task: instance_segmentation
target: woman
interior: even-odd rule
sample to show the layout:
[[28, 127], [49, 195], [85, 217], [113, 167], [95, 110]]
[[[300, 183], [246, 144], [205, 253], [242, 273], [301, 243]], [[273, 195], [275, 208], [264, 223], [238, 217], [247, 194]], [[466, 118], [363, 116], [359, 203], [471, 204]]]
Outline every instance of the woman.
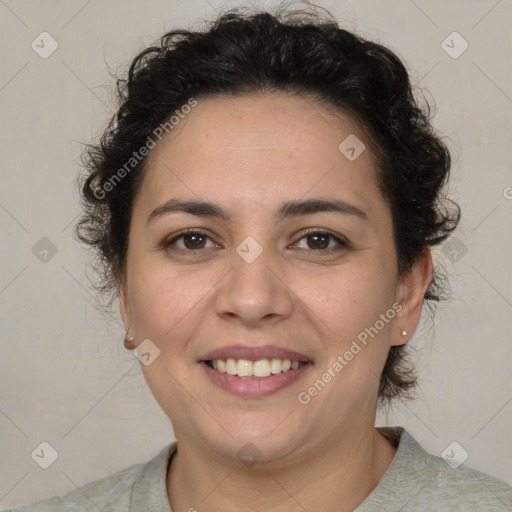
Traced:
[[450, 169], [450, 155], [431, 127], [428, 113], [416, 105], [405, 68], [391, 51], [339, 28], [333, 19], [283, 10], [275, 17], [265, 12], [249, 16], [232, 11], [221, 16], [207, 32], [172, 31], [134, 59], [127, 80], [119, 82], [120, 107], [98, 146], [89, 148], [83, 194], [85, 213], [78, 227], [79, 238], [97, 249], [105, 276], [104, 289], [118, 293], [126, 333], [125, 348], [135, 351], [150, 390], [172, 423], [176, 441], [148, 463], [136, 465], [62, 496], [17, 509], [21, 511], [107, 510], [118, 511], [328, 511], [511, 510], [512, 490], [506, 483], [463, 466], [455, 468], [426, 452], [403, 428], [374, 428], [377, 405], [408, 394], [416, 381], [404, 349], [418, 326], [423, 306], [440, 298], [430, 248], [444, 242], [460, 221], [458, 205], [441, 200]]

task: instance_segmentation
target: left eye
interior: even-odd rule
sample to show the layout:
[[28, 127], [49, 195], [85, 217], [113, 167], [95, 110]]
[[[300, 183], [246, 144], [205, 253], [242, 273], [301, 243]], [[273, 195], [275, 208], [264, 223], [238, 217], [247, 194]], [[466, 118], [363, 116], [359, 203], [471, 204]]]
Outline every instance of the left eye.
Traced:
[[[338, 246], [344, 247], [348, 247], [348, 244], [338, 237], [328, 232], [318, 231], [320, 232], [310, 232], [303, 236], [300, 240], [306, 240], [308, 247], [305, 247], [305, 249], [310, 250], [317, 250], [334, 249]], [[330, 246], [330, 240], [335, 242], [334, 246]], [[298, 243], [293, 245], [295, 248], [298, 244]]]

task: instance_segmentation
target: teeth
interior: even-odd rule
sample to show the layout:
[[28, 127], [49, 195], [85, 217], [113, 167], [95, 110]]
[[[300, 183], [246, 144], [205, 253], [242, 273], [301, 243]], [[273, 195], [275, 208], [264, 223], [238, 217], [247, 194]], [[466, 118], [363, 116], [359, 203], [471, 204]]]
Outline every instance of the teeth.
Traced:
[[265, 360], [256, 361], [252, 363], [252, 371], [254, 376], [259, 377], [267, 377], [271, 375], [270, 364], [268, 360], [264, 359]]
[[215, 360], [210, 362], [212, 367], [216, 370], [222, 373], [227, 373], [230, 375], [237, 375], [240, 377], [267, 377], [271, 375], [291, 370], [296, 370], [303, 364], [298, 361], [292, 361], [288, 359], [283, 360], [276, 358], [259, 360], [254, 362], [249, 360], [228, 358], [226, 361], [222, 360]]
[[231, 375], [237, 375], [237, 362], [233, 359], [227, 359], [226, 364], [226, 372]]
[[247, 360], [240, 359], [237, 363], [237, 372], [238, 376], [251, 376], [253, 371], [253, 365], [251, 361]]
[[282, 370], [282, 363], [280, 359], [271, 359], [270, 365], [271, 367], [271, 373], [273, 374], [277, 374], [281, 372]]

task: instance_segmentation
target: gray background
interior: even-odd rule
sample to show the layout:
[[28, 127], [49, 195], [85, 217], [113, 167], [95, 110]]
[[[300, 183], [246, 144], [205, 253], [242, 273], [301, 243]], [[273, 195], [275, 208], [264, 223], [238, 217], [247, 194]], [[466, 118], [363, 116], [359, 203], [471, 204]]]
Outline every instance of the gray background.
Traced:
[[[6, 507], [59, 494], [155, 455], [173, 437], [170, 424], [146, 388], [137, 360], [121, 346], [124, 332], [117, 313], [110, 319], [97, 309], [98, 298], [88, 280], [94, 277], [87, 267], [89, 255], [71, 236], [79, 210], [75, 178], [79, 169], [80, 142], [89, 142], [101, 132], [113, 110], [112, 73], [124, 71], [133, 56], [167, 30], [177, 27], [200, 28], [199, 19], [211, 19], [218, 10], [241, 2], [159, 0], [122, 2], [117, 0], [29, 1], [0, 0], [1, 75], [0, 88], [2, 159], [1, 163], [0, 218], [2, 251], [0, 274], [0, 321], [2, 336], [0, 364], [0, 507]], [[451, 275], [453, 301], [439, 306], [434, 328], [425, 316], [412, 341], [421, 375], [417, 399], [380, 415], [379, 424], [404, 425], [430, 451], [439, 455], [455, 440], [470, 454], [465, 463], [512, 483], [512, 396], [510, 334], [512, 311], [512, 188], [510, 122], [512, 110], [512, 74], [510, 70], [512, 6], [511, 0], [460, 1], [361, 0], [317, 3], [328, 8], [346, 28], [389, 46], [407, 62], [414, 82], [427, 90], [437, 105], [436, 127], [447, 135], [454, 158], [451, 192], [463, 209], [463, 219], [453, 241], [434, 252], [434, 257]], [[49, 469], [42, 469], [30, 455], [45, 440], [59, 455]], [[47, 32], [58, 42], [58, 49], [45, 59], [39, 55], [51, 49], [51, 41], [40, 33]], [[259, 2], [254, 5], [269, 6], [276, 2]], [[459, 55], [466, 40], [469, 47]]]

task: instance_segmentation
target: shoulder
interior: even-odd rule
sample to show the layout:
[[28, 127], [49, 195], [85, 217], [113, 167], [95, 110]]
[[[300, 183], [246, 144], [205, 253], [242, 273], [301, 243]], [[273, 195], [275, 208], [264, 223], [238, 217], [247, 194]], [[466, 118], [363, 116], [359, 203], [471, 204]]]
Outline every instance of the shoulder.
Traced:
[[378, 486], [359, 508], [358, 512], [382, 511], [389, 509], [381, 506], [385, 503], [391, 511], [399, 509], [405, 512], [431, 511], [482, 511], [503, 512], [512, 510], [512, 487], [506, 483], [487, 474], [428, 453], [420, 445], [407, 431], [399, 427], [381, 430], [389, 437], [394, 437], [398, 442], [398, 449], [395, 457]]
[[5, 512], [96, 512], [100, 510], [104, 512], [130, 512], [138, 510], [158, 510], [164, 512], [171, 512], [166, 489], [166, 477], [168, 462], [176, 451], [176, 442], [163, 448], [154, 458], [147, 462], [133, 465], [113, 474], [86, 484], [61, 496], [57, 496], [13, 509], [9, 509]]
[[427, 454], [428, 463], [432, 469], [430, 478], [425, 488], [425, 499], [431, 499], [435, 497], [446, 504], [450, 510], [466, 510], [491, 511], [495, 512], [512, 510], [512, 487], [504, 482], [487, 474], [463, 465], [454, 464], [454, 468], [440, 457]]

